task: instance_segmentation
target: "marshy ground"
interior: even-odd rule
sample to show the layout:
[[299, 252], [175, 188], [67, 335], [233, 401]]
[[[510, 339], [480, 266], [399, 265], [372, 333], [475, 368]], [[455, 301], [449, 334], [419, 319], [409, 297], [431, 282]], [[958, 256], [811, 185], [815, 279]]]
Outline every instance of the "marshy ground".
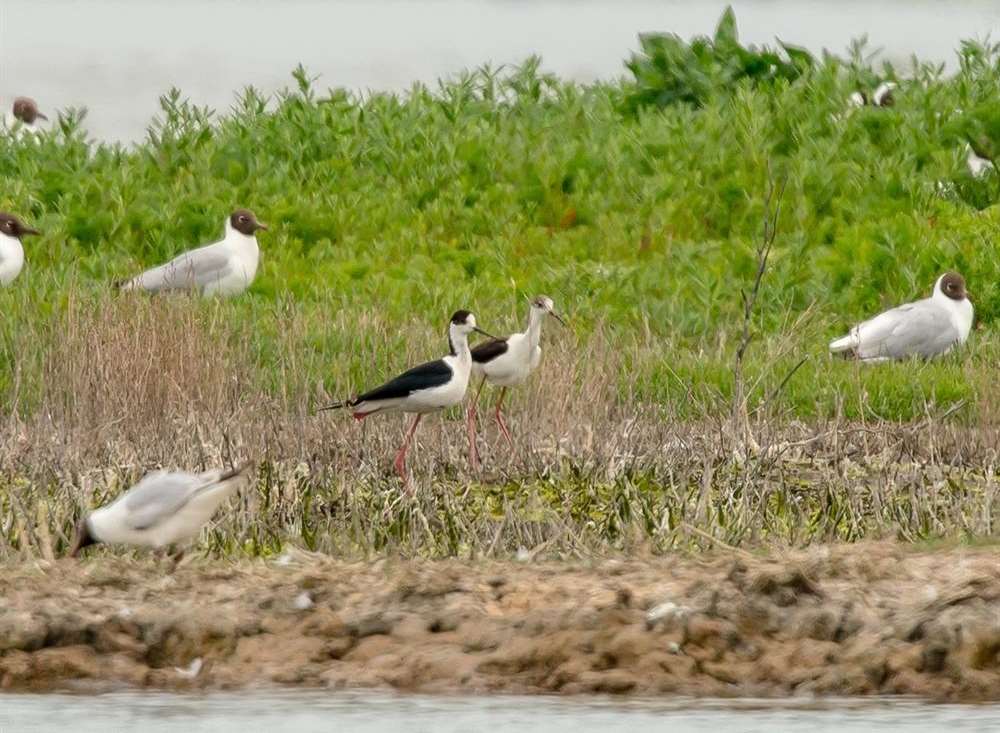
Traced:
[[[997, 580], [989, 549], [969, 549], [996, 536], [1000, 391], [997, 387], [997, 175], [974, 178], [965, 167], [966, 144], [1000, 151], [997, 47], [966, 43], [955, 77], [919, 63], [908, 77], [869, 65], [859, 45], [850, 59], [790, 57], [775, 66], [765, 52], [740, 48], [729, 14], [715, 39], [695, 52], [679, 39], [647, 38], [630, 64], [635, 80], [580, 86], [543, 72], [536, 58], [513, 70], [483, 69], [402, 95], [320, 92], [301, 68], [294, 89], [269, 100], [248, 89], [221, 118], [169, 92], [144, 141], [130, 148], [88, 141], [74, 112], [27, 146], [0, 136], [0, 204], [46, 232], [28, 251], [26, 272], [0, 294], [0, 680], [9, 688], [42, 689], [81, 680], [139, 685], [368, 684], [402, 688], [706, 694], [907, 693], [958, 700], [997, 695]], [[313, 409], [445, 351], [442, 323], [455, 308], [469, 307], [490, 332], [521, 329], [528, 295], [550, 294], [572, 328], [545, 327], [541, 370], [508, 402], [516, 449], [508, 451], [481, 406], [483, 472], [471, 471], [460, 411], [424, 421], [411, 460], [414, 492], [405, 495], [388, 465], [404, 421], [380, 415], [360, 424]], [[202, 534], [194, 561], [171, 576], [144, 556], [100, 547], [79, 564], [62, 560], [75, 522], [156, 466], [202, 469], [249, 460], [253, 480]], [[827, 356], [826, 342], [877, 309], [925, 295], [940, 272], [961, 270], [973, 291], [980, 326], [965, 348], [938, 360], [867, 367]], [[111, 281], [217, 235], [221, 215], [239, 203], [271, 223], [259, 276], [245, 296], [229, 301], [114, 296]], [[847, 97], [885, 77], [899, 81], [895, 107], [846, 110]], [[756, 281], [764, 218], [775, 236], [763, 280]]]
[[726, 696], [853, 695], [902, 694], [954, 701], [995, 700], [1000, 686], [1000, 575], [993, 550], [950, 547], [929, 552], [890, 543], [861, 543], [779, 553], [713, 552], [698, 558], [658, 557], [567, 562], [423, 561], [395, 559], [351, 563], [294, 551], [270, 561], [193, 561], [167, 576], [150, 560], [104, 559], [80, 564], [64, 561], [6, 565], [0, 575], [0, 685], [7, 690], [99, 689], [124, 685], [165, 688], [233, 688], [274, 684], [314, 687], [389, 687], [405, 691], [434, 691]]

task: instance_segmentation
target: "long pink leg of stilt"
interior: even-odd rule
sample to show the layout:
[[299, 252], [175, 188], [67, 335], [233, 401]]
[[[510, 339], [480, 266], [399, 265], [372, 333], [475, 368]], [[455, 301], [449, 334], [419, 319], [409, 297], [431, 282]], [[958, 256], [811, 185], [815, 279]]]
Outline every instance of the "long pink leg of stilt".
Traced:
[[469, 406], [467, 414], [467, 429], [469, 444], [469, 459], [472, 470], [478, 472], [479, 468], [479, 457], [476, 442], [476, 424], [478, 400], [486, 380], [485, 376], [479, 386]]
[[502, 387], [496, 405], [496, 411], [495, 416], [499, 427], [507, 442], [509, 447], [513, 449], [513, 443], [511, 435], [503, 417], [501, 410], [507, 387]]
[[406, 435], [404, 441], [395, 458], [394, 463], [397, 472], [403, 481], [404, 487], [409, 487], [409, 480], [408, 475], [405, 470], [405, 457], [409, 447], [411, 440], [422, 417], [422, 414], [418, 413]]

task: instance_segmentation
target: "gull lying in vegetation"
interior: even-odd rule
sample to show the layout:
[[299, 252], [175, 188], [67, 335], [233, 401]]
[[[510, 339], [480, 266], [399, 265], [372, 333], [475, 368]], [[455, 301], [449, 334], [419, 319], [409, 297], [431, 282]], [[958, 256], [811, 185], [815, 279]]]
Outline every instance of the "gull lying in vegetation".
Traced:
[[541, 358], [540, 340], [542, 323], [546, 315], [550, 314], [565, 326], [565, 322], [554, 310], [552, 298], [542, 295], [530, 302], [528, 326], [525, 332], [515, 333], [503, 339], [494, 339], [482, 343], [472, 349], [473, 373], [483, 377], [468, 410], [467, 414], [470, 461], [474, 468], [478, 468], [478, 454], [476, 446], [476, 408], [482, 387], [487, 381], [501, 388], [496, 404], [495, 418], [501, 432], [511, 447], [513, 442], [501, 410], [507, 388], [523, 383], [540, 362]]
[[27, 235], [39, 235], [39, 231], [26, 225], [13, 214], [0, 212], [0, 286], [8, 285], [20, 274], [24, 264], [24, 253], [21, 238]]
[[897, 84], [893, 82], [882, 82], [869, 97], [865, 92], [860, 90], [855, 92], [849, 97], [849, 101], [852, 106], [857, 107], [871, 106], [878, 107], [889, 107], [894, 106], [895, 100], [893, 90], [897, 88]]
[[961, 275], [949, 271], [938, 278], [931, 297], [891, 309], [852, 328], [849, 334], [832, 342], [829, 347], [831, 352], [851, 354], [864, 361], [882, 361], [917, 356], [928, 358], [946, 353], [957, 344], [964, 344], [972, 326], [974, 310]]
[[966, 164], [971, 175], [975, 178], [982, 178], [995, 169], [993, 164], [989, 159], [979, 156], [971, 145], [967, 145], [967, 151]]
[[[251, 464], [245, 464], [238, 468], [226, 471], [214, 470], [199, 474], [184, 472], [159, 471], [149, 474], [111, 504], [94, 511], [79, 523], [75, 540], [69, 555], [75, 558], [83, 548], [96, 543], [121, 544], [162, 549], [193, 539], [212, 517], [220, 505], [240, 488]], [[175, 562], [183, 555], [182, 551], [175, 554]]]
[[148, 292], [183, 291], [197, 292], [206, 295], [219, 295], [226, 296], [240, 294], [250, 286], [256, 274], [260, 253], [255, 234], [259, 230], [268, 230], [267, 226], [257, 220], [253, 212], [246, 209], [237, 209], [224, 221], [225, 235], [221, 241], [186, 252], [165, 264], [146, 271], [134, 278], [116, 284], [120, 290], [143, 290]]
[[405, 468], [405, 457], [413, 436], [423, 414], [440, 410], [460, 403], [465, 395], [472, 366], [472, 357], [468, 342], [468, 334], [475, 332], [495, 338], [477, 326], [475, 317], [470, 311], [460, 310], [452, 315], [449, 325], [450, 354], [440, 359], [414, 367], [379, 387], [351, 399], [326, 406], [319, 410], [349, 408], [357, 421], [378, 412], [399, 411], [416, 415], [394, 460], [394, 465], [404, 484], [409, 485]]

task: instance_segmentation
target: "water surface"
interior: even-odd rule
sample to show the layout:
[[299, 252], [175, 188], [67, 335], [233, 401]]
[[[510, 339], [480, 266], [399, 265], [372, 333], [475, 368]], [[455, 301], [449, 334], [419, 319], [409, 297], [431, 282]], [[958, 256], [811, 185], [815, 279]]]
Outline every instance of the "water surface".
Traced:
[[1000, 730], [1000, 706], [931, 705], [904, 701], [852, 701], [813, 703], [798, 701], [626, 701], [536, 697], [459, 697], [401, 696], [381, 693], [281, 692], [182, 694], [127, 692], [92, 696], [56, 694], [0, 696], [0, 731], [103, 733], [108, 731], [141, 730], [147, 733], [174, 731], [301, 733], [338, 730], [360, 733], [478, 733], [545, 731], [552, 733], [638, 733], [668, 731], [672, 733], [719, 733], [736, 730], [746, 733], [820, 733], [827, 731], [842, 733], [895, 730], [917, 733]]

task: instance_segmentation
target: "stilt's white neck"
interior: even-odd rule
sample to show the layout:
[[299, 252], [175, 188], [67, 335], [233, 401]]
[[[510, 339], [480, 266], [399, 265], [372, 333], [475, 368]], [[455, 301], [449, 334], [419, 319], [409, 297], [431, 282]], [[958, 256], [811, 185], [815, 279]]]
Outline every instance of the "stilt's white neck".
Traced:
[[462, 361], [467, 361], [471, 362], [471, 354], [468, 342], [468, 334], [458, 326], [452, 324], [449, 328], [449, 340], [452, 354]]
[[529, 319], [527, 333], [529, 343], [532, 349], [538, 346], [540, 342], [541, 328], [546, 312], [539, 308], [531, 307], [529, 313]]

